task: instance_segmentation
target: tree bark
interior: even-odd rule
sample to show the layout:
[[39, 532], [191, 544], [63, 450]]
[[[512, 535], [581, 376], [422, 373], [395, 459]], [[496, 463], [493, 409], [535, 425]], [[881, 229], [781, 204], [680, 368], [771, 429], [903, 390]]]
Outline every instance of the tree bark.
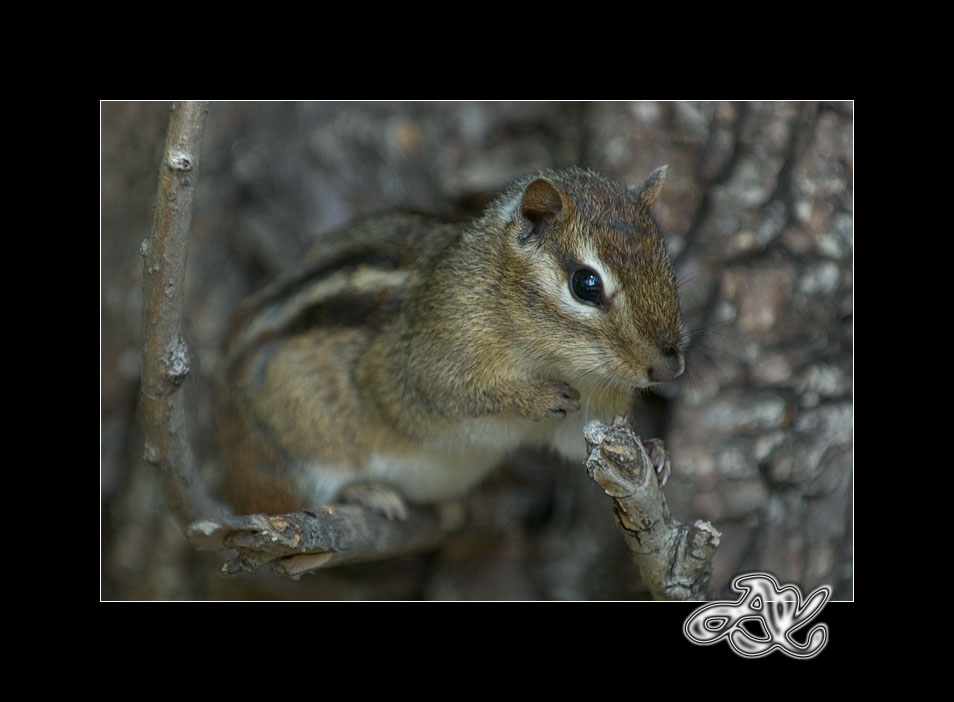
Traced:
[[617, 417], [612, 426], [608, 427], [597, 421], [590, 422], [584, 430], [589, 451], [586, 463], [587, 472], [613, 499], [613, 514], [652, 597], [658, 600], [705, 600], [712, 572], [712, 560], [720, 540], [721, 534], [708, 522], [697, 521], [691, 527], [672, 519], [669, 508], [654, 469], [640, 440], [629, 427], [627, 418]]
[[260, 514], [199, 521], [190, 526], [187, 533], [191, 542], [201, 550], [214, 551], [235, 550], [239, 553], [222, 567], [223, 573], [230, 574], [253, 571], [269, 563], [277, 574], [296, 578], [306, 572], [348, 563], [366, 562], [418, 552], [438, 545], [445, 536], [460, 527], [463, 521], [463, 511], [452, 509], [412, 508], [406, 519], [392, 520], [361, 506], [344, 504], [325, 507], [316, 512], [303, 512], [281, 515]]

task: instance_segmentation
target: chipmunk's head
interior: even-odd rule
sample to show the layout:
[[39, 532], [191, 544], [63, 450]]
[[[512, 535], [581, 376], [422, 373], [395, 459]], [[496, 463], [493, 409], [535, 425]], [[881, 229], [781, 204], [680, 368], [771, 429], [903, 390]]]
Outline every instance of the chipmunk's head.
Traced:
[[654, 171], [640, 188], [627, 188], [588, 170], [547, 171], [523, 181], [500, 206], [507, 219], [508, 266], [517, 272], [508, 282], [509, 294], [522, 295], [519, 323], [526, 323], [527, 329], [544, 330], [541, 338], [528, 339], [544, 368], [550, 365], [570, 382], [639, 388], [676, 379], [684, 370], [682, 322], [673, 267], [650, 210], [658, 197], [668, 170], [664, 166]]

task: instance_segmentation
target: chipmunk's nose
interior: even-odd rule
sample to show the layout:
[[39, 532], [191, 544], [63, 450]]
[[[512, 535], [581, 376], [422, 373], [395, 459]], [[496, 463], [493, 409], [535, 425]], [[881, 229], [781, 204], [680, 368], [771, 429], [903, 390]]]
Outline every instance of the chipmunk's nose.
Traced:
[[684, 355], [681, 349], [676, 346], [668, 346], [661, 349], [661, 355], [659, 359], [648, 367], [647, 374], [650, 380], [655, 383], [659, 383], [671, 381], [678, 377], [684, 372], [685, 364]]

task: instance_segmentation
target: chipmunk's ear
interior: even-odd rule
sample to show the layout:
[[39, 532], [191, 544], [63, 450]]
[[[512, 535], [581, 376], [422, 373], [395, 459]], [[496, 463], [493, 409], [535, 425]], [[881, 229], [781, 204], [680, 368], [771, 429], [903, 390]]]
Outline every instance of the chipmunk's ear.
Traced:
[[537, 178], [527, 185], [522, 194], [519, 207], [520, 215], [525, 219], [525, 225], [520, 234], [519, 239], [520, 243], [527, 243], [540, 237], [552, 223], [563, 216], [569, 204], [568, 198], [558, 186], [544, 178]]
[[664, 165], [655, 169], [650, 175], [646, 181], [640, 188], [636, 189], [631, 186], [630, 189], [636, 196], [641, 205], [647, 210], [651, 209], [657, 200], [667, 176], [668, 172], [668, 165]]

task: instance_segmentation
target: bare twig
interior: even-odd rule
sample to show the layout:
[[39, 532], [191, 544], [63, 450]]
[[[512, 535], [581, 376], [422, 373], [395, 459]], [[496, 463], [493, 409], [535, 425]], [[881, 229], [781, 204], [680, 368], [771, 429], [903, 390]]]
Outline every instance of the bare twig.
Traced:
[[189, 351], [180, 334], [185, 268], [193, 200], [201, 144], [208, 102], [181, 102], [173, 105], [161, 167], [152, 231], [141, 247], [144, 263], [143, 349], [142, 386], [145, 427], [145, 460], [157, 467], [163, 494], [178, 523], [182, 528], [199, 517], [219, 514], [220, 510], [208, 493], [199, 477], [185, 425], [183, 401], [179, 388], [190, 369]]
[[296, 578], [304, 572], [343, 564], [378, 560], [421, 551], [439, 544], [447, 534], [459, 528], [463, 521], [463, 511], [450, 508], [412, 508], [405, 520], [391, 520], [362, 506], [343, 504], [321, 508], [317, 513], [307, 512], [271, 516], [262, 514], [202, 521], [192, 524], [187, 531], [190, 540], [199, 550], [218, 551], [233, 549], [239, 554], [223, 566], [223, 572], [230, 574], [255, 570], [268, 563], [276, 573]]
[[626, 418], [617, 417], [611, 428], [595, 421], [588, 424], [584, 431], [589, 453], [586, 463], [588, 473], [614, 500], [614, 515], [646, 585], [655, 599], [670, 600], [703, 600], [711, 577], [712, 559], [721, 535], [709, 522], [698, 521], [691, 527], [673, 520], [652, 465], [640, 440], [630, 429]]

